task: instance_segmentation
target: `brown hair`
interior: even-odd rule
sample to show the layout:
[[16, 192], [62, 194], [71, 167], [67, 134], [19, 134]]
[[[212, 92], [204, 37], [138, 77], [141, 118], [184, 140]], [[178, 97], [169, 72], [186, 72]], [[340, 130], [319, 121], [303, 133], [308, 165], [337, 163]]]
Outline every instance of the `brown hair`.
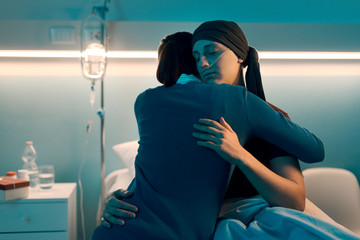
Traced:
[[163, 84], [166, 87], [170, 87], [176, 83], [181, 74], [185, 74], [199, 76], [196, 66], [195, 60], [192, 54], [192, 34], [188, 32], [179, 32], [169, 35], [162, 39], [160, 45], [158, 49], [158, 66], [156, 75], [159, 82]]

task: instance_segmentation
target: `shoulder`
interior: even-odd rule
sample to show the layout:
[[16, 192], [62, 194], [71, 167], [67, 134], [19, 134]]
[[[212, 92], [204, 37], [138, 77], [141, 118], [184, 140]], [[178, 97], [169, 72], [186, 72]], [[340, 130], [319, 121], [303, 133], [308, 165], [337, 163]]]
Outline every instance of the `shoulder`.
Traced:
[[140, 93], [137, 97], [136, 101], [139, 101], [147, 97], [151, 96], [155, 94], [157, 94], [165, 89], [165, 87], [161, 85], [161, 86], [156, 87], [147, 89]]
[[134, 105], [135, 112], [142, 111], [139, 109], [143, 109], [147, 104], [151, 104], [157, 96], [160, 96], [160, 92], [166, 87], [162, 86], [157, 86], [159, 87], [151, 88], [150, 88], [140, 93], [136, 98]]
[[218, 91], [222, 92], [227, 98], [240, 100], [243, 101], [246, 99], [247, 95], [247, 90], [245, 87], [241, 86], [237, 86], [226, 84], [220, 84], [216, 85], [211, 85]]
[[218, 89], [223, 91], [236, 93], [245, 94], [246, 90], [246, 88], [242, 86], [236, 85], [222, 84], [218, 84], [216, 85], [207, 85], [209, 86], [213, 86], [214, 88], [218, 88]]
[[222, 91], [227, 92], [231, 92], [244, 94], [244, 91], [246, 91], [246, 88], [242, 86], [237, 85], [223, 84], [210, 84], [196, 83], [196, 87], [207, 90]]
[[247, 92], [246, 88], [242, 86], [237, 86], [226, 84], [197, 84], [195, 88], [194, 88], [196, 96], [197, 95], [203, 95], [208, 99], [212, 99], [212, 103], [221, 104], [222, 101], [226, 104], [235, 104], [244, 103]]

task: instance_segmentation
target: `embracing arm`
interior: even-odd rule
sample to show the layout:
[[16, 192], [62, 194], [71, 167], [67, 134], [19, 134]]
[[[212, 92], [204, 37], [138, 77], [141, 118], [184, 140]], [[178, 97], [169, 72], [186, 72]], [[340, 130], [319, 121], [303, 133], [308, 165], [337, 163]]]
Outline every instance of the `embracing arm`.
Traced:
[[[104, 205], [104, 209], [102, 214], [101, 223], [104, 227], [111, 228], [113, 224], [120, 226], [126, 225], [126, 219], [132, 219], [136, 218], [136, 214], [138, 211], [138, 207], [126, 202], [126, 199], [133, 197], [133, 192], [129, 190], [122, 189], [118, 189], [109, 195], [106, 199]], [[141, 112], [142, 103], [144, 100], [144, 96], [146, 95], [146, 91], [138, 95], [135, 102], [134, 107], [135, 116], [138, 122], [138, 113]]]
[[263, 198], [272, 206], [278, 206], [290, 208], [303, 211], [305, 206], [305, 189], [303, 177], [297, 159], [291, 156], [278, 157], [270, 161], [270, 169], [265, 166], [248, 152], [247, 151], [245, 159], [238, 159], [237, 165]]
[[324, 146], [320, 139], [318, 138], [312, 133], [306, 129], [301, 127], [285, 117], [282, 113], [276, 111], [265, 102], [253, 94], [246, 92], [245, 97], [246, 107], [251, 137], [260, 138], [274, 145], [295, 156], [304, 162], [308, 163], [321, 162], [324, 158]]
[[137, 207], [124, 201], [124, 198], [129, 198], [134, 194], [130, 191], [122, 189], [118, 189], [111, 194], [106, 198], [103, 212], [101, 220], [101, 223], [104, 227], [111, 228], [113, 223], [120, 226], [125, 225], [125, 221], [122, 219], [132, 219], [136, 217], [136, 213], [139, 209]]
[[215, 121], [207, 119], [203, 119], [198, 122], [201, 123], [193, 126], [204, 133], [193, 132], [193, 136], [201, 140], [197, 142], [201, 146], [215, 150], [221, 157], [230, 163], [238, 166], [263, 198], [272, 206], [281, 206], [303, 211], [305, 204], [305, 189], [302, 174], [297, 159], [289, 156], [276, 158], [270, 161], [270, 169], [265, 166], [242, 147], [236, 134], [222, 117], [219, 123]]

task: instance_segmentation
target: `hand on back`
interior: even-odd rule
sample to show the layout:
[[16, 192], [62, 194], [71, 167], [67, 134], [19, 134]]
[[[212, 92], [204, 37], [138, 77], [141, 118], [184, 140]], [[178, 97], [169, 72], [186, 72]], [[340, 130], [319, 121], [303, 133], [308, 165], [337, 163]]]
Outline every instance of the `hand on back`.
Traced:
[[194, 124], [194, 128], [202, 132], [194, 132], [193, 136], [199, 139], [198, 145], [211, 149], [215, 151], [225, 160], [232, 164], [236, 164], [239, 163], [239, 160], [245, 160], [246, 154], [250, 154], [241, 146], [237, 135], [232, 129], [222, 116], [219, 122], [209, 119], [200, 119], [198, 123]]
[[130, 198], [133, 194], [132, 192], [123, 189], [119, 189], [109, 195], [105, 202], [105, 207], [102, 216], [101, 223], [104, 227], [111, 228], [113, 223], [121, 226], [125, 225], [124, 219], [132, 219], [136, 217], [135, 213], [139, 210], [137, 207], [122, 200], [125, 198]]

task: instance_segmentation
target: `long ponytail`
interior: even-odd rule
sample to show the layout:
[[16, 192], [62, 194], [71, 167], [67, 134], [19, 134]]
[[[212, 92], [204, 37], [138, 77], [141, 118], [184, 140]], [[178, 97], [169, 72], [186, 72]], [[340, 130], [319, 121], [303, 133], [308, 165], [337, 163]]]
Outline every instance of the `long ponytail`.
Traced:
[[243, 64], [245, 68], [247, 65], [247, 69], [245, 77], [246, 81], [246, 86], [248, 90], [249, 91], [256, 95], [265, 101], [265, 96], [263, 88], [260, 70], [259, 58], [257, 50], [254, 48], [249, 46], [249, 49], [247, 57]]

